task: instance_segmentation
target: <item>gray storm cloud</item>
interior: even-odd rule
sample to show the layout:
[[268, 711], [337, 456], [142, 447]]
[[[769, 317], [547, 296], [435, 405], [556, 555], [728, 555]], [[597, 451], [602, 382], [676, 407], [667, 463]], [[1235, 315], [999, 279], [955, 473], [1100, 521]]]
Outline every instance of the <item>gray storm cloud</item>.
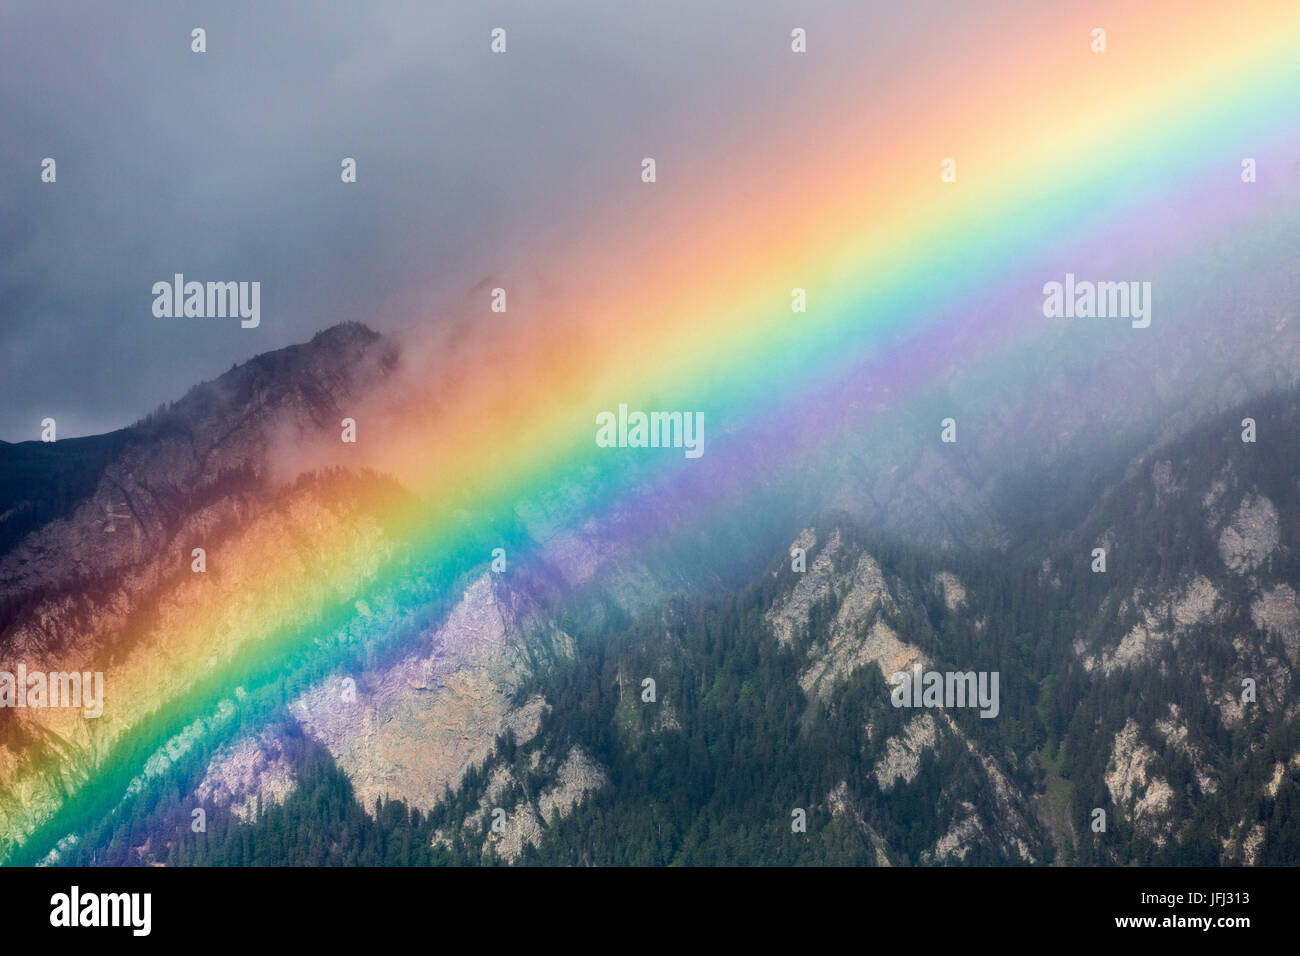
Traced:
[[[826, 4], [813, 15], [788, 2], [700, 5], [680, 0], [636, 5], [589, 2], [534, 3], [200, 4], [134, 3], [125, 7], [60, 2], [8, 6], [0, 15], [0, 93], [5, 119], [0, 161], [4, 198], [0, 237], [0, 439], [36, 439], [42, 417], [56, 417], [61, 438], [118, 428], [255, 354], [300, 341], [339, 321], [360, 320], [382, 331], [438, 321], [439, 310], [488, 277], [515, 271], [544, 282], [549, 248], [581, 249], [586, 222], [616, 215], [645, 155], [654, 154], [670, 176], [716, 136], [763, 135], [761, 104], [798, 95], [807, 81], [781, 56], [792, 24], [807, 26], [830, 62], [862, 61], [865, 51], [846, 40], [846, 21], [862, 20], [857, 36], [871, 36], [862, 4]], [[179, 273], [198, 281], [260, 281], [262, 321], [255, 331], [223, 319], [167, 320], [152, 316], [150, 287]], [[343, 157], [357, 159], [358, 183], [344, 186], [339, 175]], [[508, 53], [491, 55], [490, 31], [507, 29]], [[207, 53], [190, 52], [190, 30], [206, 30]], [[57, 183], [39, 181], [44, 156], [57, 162]], [[886, 61], [858, 69], [887, 74]]]

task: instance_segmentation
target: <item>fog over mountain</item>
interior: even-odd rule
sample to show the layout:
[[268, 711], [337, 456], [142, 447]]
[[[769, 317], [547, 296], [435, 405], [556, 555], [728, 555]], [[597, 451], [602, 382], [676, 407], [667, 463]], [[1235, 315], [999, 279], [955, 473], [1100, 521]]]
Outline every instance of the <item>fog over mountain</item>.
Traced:
[[[681, 166], [716, 142], [764, 137], [766, 118], [754, 105], [795, 101], [811, 82], [780, 56], [792, 3], [748, 4], [744, 17], [676, 0], [616, 10], [580, 0], [535, 4], [372, 3], [364, 5], [221, 3], [187, 7], [151, 0], [133, 5], [130, 19], [93, 3], [59, 1], [0, 10], [0, 76], [8, 117], [0, 170], [6, 183], [0, 299], [6, 305], [0, 343], [0, 439], [17, 442], [38, 437], [40, 419], [54, 414], [68, 438], [122, 427], [240, 360], [300, 341], [338, 322], [361, 319], [383, 330], [440, 324], [439, 313], [487, 277], [511, 271], [530, 281], [555, 279], [554, 246], [590, 243], [590, 219], [612, 204], [626, 205], [629, 177], [648, 148]], [[260, 280], [267, 321], [254, 333], [220, 321], [164, 323], [151, 316], [151, 285], [178, 272], [199, 280]], [[895, 23], [899, 15], [839, 1], [799, 14], [806, 27], [821, 30], [821, 70], [842, 68], [862, 52], [831, 30]], [[881, 44], [859, 68], [868, 76], [886, 77], [898, 54]], [[357, 190], [340, 191], [339, 168], [344, 156], [358, 160]], [[509, 25], [509, 55], [491, 57], [489, 30]], [[43, 157], [57, 160], [57, 189], [39, 180]], [[208, 53], [190, 53], [190, 30], [207, 29]]]

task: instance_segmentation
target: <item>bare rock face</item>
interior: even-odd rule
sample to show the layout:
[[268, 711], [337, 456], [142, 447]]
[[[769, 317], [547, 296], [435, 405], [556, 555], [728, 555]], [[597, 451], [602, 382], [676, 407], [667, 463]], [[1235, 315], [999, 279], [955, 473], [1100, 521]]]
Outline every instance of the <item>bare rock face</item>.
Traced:
[[410, 806], [429, 809], [441, 799], [447, 787], [456, 788], [470, 766], [482, 763], [492, 750], [496, 737], [510, 729], [519, 743], [532, 739], [547, 705], [537, 697], [516, 709], [510, 698], [529, 671], [522, 644], [534, 608], [487, 572], [468, 587], [446, 621], [423, 642], [423, 648], [390, 666], [348, 678], [337, 676], [306, 693], [289, 708], [306, 732], [325, 746], [352, 781], [362, 805], [371, 808], [379, 797], [405, 800]]
[[936, 590], [942, 597], [947, 608], [951, 613], [960, 610], [967, 602], [967, 593], [959, 578], [953, 573], [945, 571], [935, 574], [932, 582]]
[[[560, 760], [555, 755], [544, 759], [544, 749], [534, 750], [530, 759], [531, 769], [549, 775], [549, 783], [532, 800], [511, 766], [501, 762], [491, 771], [477, 809], [460, 824], [467, 831], [484, 833], [482, 851], [510, 863], [517, 861], [527, 846], [539, 846], [547, 828], [570, 814], [590, 794], [605, 786], [607, 781], [606, 771], [579, 746], [572, 746]], [[451, 846], [450, 834], [440, 831], [434, 838], [434, 845]], [[515, 800], [508, 799], [512, 793], [523, 797]]]
[[199, 801], [221, 807], [228, 807], [233, 815], [245, 823], [254, 820], [258, 813], [284, 801], [296, 786], [295, 764], [297, 756], [281, 737], [268, 730], [244, 737], [219, 749], [210, 762], [207, 772], [196, 791]]
[[1300, 664], [1300, 607], [1295, 590], [1287, 584], [1279, 584], [1259, 593], [1251, 605], [1251, 617], [1254, 624], [1262, 631], [1279, 638], [1292, 665]]
[[517, 860], [527, 846], [539, 846], [544, 833], [544, 826], [533, 807], [525, 803], [519, 803], [506, 814], [503, 831], [499, 833], [491, 832], [484, 846], [485, 851], [490, 848], [501, 858], [509, 862]]
[[1300, 753], [1295, 753], [1287, 763], [1280, 761], [1275, 763], [1272, 777], [1264, 787], [1264, 791], [1269, 798], [1276, 798], [1284, 777], [1290, 772], [1300, 770]]
[[1149, 775], [1149, 769], [1156, 756], [1155, 752], [1140, 740], [1138, 726], [1131, 717], [1115, 737], [1111, 758], [1108, 763], [1105, 778], [1106, 786], [1115, 804], [1128, 810], [1135, 824], [1159, 845], [1166, 840], [1159, 830], [1159, 823], [1169, 809], [1173, 794], [1168, 782], [1162, 778]]
[[1219, 539], [1219, 553], [1226, 566], [1234, 573], [1245, 574], [1257, 569], [1279, 547], [1279, 521], [1277, 509], [1269, 499], [1259, 495], [1247, 494], [1230, 521], [1221, 532]]
[[1142, 619], [1121, 640], [1114, 650], [1103, 654], [1101, 668], [1106, 673], [1147, 661], [1160, 647], [1172, 641], [1192, 627], [1220, 619], [1224, 613], [1218, 589], [1204, 576], [1198, 575], [1186, 584], [1182, 589], [1158, 602], [1145, 601], [1142, 595], [1134, 595], [1133, 604], [1147, 604], [1142, 613]]
[[[798, 680], [805, 692], [827, 699], [856, 669], [875, 662], [886, 679], [925, 658], [919, 650], [906, 644], [883, 619], [879, 612], [898, 609], [898, 601], [890, 590], [879, 565], [871, 555], [865, 553], [852, 560], [849, 570], [836, 571], [836, 564], [845, 549], [839, 531], [833, 529], [787, 596], [768, 610], [766, 618], [778, 640], [786, 644], [807, 627], [813, 607], [835, 594], [841, 601], [827, 633], [812, 635], [814, 642], [809, 652], [809, 663]], [[818, 535], [808, 528], [791, 545], [791, 549], [814, 547]]]
[[[768, 610], [767, 619], [779, 641], [789, 644], [799, 628], [806, 627], [812, 607], [827, 598], [831, 593], [835, 578], [834, 560], [841, 550], [841, 538], [837, 530], [832, 532], [826, 544], [815, 554], [788, 597], [780, 604]], [[806, 529], [792, 542], [790, 550], [801, 548], [810, 554], [818, 539], [813, 529]]]
[[1258, 854], [1264, 843], [1264, 827], [1260, 824], [1256, 824], [1250, 831], [1243, 842], [1242, 851], [1244, 863], [1249, 866], [1255, 866]]
[[902, 734], [886, 740], [886, 755], [872, 768], [881, 790], [889, 791], [899, 780], [909, 784], [918, 774], [922, 754], [935, 747], [937, 738], [937, 726], [933, 716], [927, 712], [907, 723]]
[[894, 630], [877, 617], [865, 633], [857, 636], [847, 625], [833, 630], [830, 641], [823, 647], [815, 647], [812, 660], [799, 678], [800, 687], [826, 700], [853, 672], [874, 662], [887, 682], [895, 674], [910, 669], [915, 662], [928, 663], [928, 659], [920, 650], [902, 641]]
[[587, 794], [604, 786], [607, 780], [604, 770], [579, 747], [572, 747], [557, 771], [554, 784], [538, 798], [538, 808], [543, 820], [548, 824], [568, 814]]
[[1112, 755], [1106, 775], [1106, 784], [1112, 800], [1118, 804], [1128, 803], [1146, 783], [1146, 767], [1156, 756], [1151, 749], [1139, 743], [1137, 724], [1130, 718], [1120, 732], [1116, 734]]
[[960, 806], [958, 815], [948, 830], [936, 843], [932, 852], [933, 861], [942, 862], [952, 859], [963, 860], [969, 853], [972, 846], [982, 838], [983, 832], [974, 804], [963, 801]]

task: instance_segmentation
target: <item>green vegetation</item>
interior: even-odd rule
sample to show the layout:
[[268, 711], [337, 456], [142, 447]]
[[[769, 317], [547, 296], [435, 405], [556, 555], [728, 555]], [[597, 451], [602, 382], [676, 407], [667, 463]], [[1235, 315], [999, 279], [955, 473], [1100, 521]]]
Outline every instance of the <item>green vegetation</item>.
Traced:
[[[545, 662], [518, 696], [543, 695], [551, 707], [537, 736], [523, 745], [502, 737], [491, 757], [426, 814], [392, 800], [366, 812], [333, 762], [286, 723], [281, 732], [300, 746], [298, 786], [286, 801], [245, 824], [209, 807], [207, 833], [190, 831], [191, 796], [211, 752], [196, 749], [164, 781], [154, 781], [68, 853], [69, 862], [198, 864], [425, 865], [494, 863], [482, 801], [492, 770], [508, 764], [514, 780], [501, 805], [537, 800], [557, 757], [578, 746], [606, 771], [608, 782], [555, 824], [518, 861], [527, 864], [685, 865], [690, 864], [875, 865], [884, 851], [893, 865], [933, 862], [933, 847], [963, 819], [979, 829], [961, 864], [1014, 863], [1022, 838], [1037, 861], [1084, 865], [1219, 864], [1255, 825], [1263, 829], [1257, 863], [1293, 863], [1300, 858], [1300, 775], [1293, 766], [1282, 774], [1275, 798], [1265, 792], [1277, 764], [1300, 752], [1295, 687], [1271, 675], [1291, 673], [1287, 647], [1255, 627], [1249, 606], [1259, 588], [1300, 579], [1300, 441], [1242, 444], [1237, 409], [1154, 454], [1076, 528], [1057, 528], [1051, 547], [1030, 557], [960, 551], [938, 556], [873, 534], [840, 515], [816, 523], [843, 533], [836, 570], [847, 573], [863, 552], [874, 556], [899, 601], [897, 609], [874, 608], [855, 623], [863, 637], [879, 614], [903, 641], [922, 649], [937, 669], [1000, 673], [1000, 715], [985, 721], [969, 710], [950, 712], [962, 736], [943, 731], [908, 780], [882, 790], [872, 770], [915, 713], [891, 707], [888, 686], [875, 665], [854, 670], [826, 699], [805, 695], [798, 680], [846, 595], [833, 591], [811, 609], [810, 626], [782, 647], [765, 616], [797, 583], [784, 556], [744, 587], [709, 597], [667, 600], [634, 617], [604, 605], [555, 610], [556, 623], [578, 641], [574, 658]], [[1083, 662], [1112, 650], [1142, 616], [1199, 575], [1215, 583], [1222, 611], [1151, 646], [1144, 658], [1106, 673]], [[1248, 577], [1227, 573], [1216, 546], [1222, 521], [1204, 504], [1217, 482], [1229, 515], [1245, 493], [1267, 496], [1277, 507], [1282, 547]], [[1151, 756], [1146, 775], [1168, 782], [1172, 797], [1159, 830], [1136, 826], [1105, 785], [1116, 737], [1130, 720]], [[1253, 406], [1261, 434], [1300, 434], [1300, 400], [1294, 392]], [[1263, 705], [1226, 722], [1217, 698], [1238, 688], [1243, 674], [1258, 680]], [[950, 610], [932, 580], [938, 571], [955, 573], [967, 593], [963, 604]], [[1107, 573], [1091, 572], [1091, 548], [1108, 539]], [[997, 793], [983, 757], [1000, 767], [1013, 796]], [[1174, 743], [1157, 727], [1175, 713], [1186, 743]], [[1107, 833], [1088, 828], [1093, 807], [1107, 810]], [[1168, 460], [1170, 482], [1154, 482], [1151, 465]], [[791, 812], [806, 811], [807, 833], [791, 832]], [[657, 700], [641, 700], [642, 678], [655, 679]]]

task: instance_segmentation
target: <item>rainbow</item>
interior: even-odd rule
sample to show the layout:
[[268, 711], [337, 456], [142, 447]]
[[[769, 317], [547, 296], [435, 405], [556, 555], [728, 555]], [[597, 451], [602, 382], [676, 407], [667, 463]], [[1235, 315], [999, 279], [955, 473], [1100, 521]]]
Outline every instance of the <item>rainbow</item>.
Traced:
[[[566, 290], [562, 299], [513, 305], [508, 319], [475, 321], [438, 351], [408, 351], [402, 393], [360, 420], [361, 442], [335, 461], [397, 475], [411, 494], [358, 503], [358, 514], [296, 525], [293, 502], [228, 535], [209, 555], [213, 574], [178, 578], [110, 662], [104, 714], [92, 727], [78, 714], [36, 714], [45, 743], [5, 751], [0, 767], [0, 850], [13, 862], [39, 858], [59, 839], [111, 811], [141, 776], [163, 771], [188, 738], [240, 722], [231, 708], [263, 713], [372, 644], [400, 649], [486, 560], [493, 541], [544, 560], [548, 545], [519, 530], [521, 505], [547, 511], [554, 533], [595, 521], [632, 553], [660, 544], [667, 515], [680, 522], [743, 508], [758, 490], [790, 477], [954, 374], [1024, 378], [1043, 337], [1077, 334], [1041, 313], [1041, 285], [1068, 272], [1155, 281], [1155, 325], [1181, 319], [1179, 295], [1163, 285], [1236, 236], [1293, 237], [1300, 210], [1300, 5], [1284, 0], [1237, 4], [1162, 0], [1147, 4], [1097, 4], [1083, 16], [1044, 9], [986, 18], [960, 45], [924, 50], [923, 36], [910, 37], [919, 54], [885, 96], [834, 70], [784, 103], [774, 104], [762, 144], [744, 132], [724, 131], [679, 172], [662, 166], [657, 184], [629, 183], [630, 194], [570, 250], [546, 251]], [[708, 431], [704, 458], [685, 461], [680, 452], [598, 448], [593, 439], [597, 414], [619, 407], [702, 410]], [[29, 667], [88, 669], [73, 653]], [[357, 603], [389, 608], [380, 632]], [[1089, 49], [1094, 25], [1107, 30], [1107, 52]], [[1257, 160], [1258, 182], [1241, 181], [1246, 156]], [[807, 312], [792, 312], [792, 290], [806, 290]], [[95, 769], [70, 775], [63, 765], [73, 757]], [[956, 181], [940, 178], [945, 158], [955, 159]], [[1078, 331], [1079, 348], [1091, 348], [1099, 333]], [[1144, 335], [1117, 322], [1106, 336]]]

